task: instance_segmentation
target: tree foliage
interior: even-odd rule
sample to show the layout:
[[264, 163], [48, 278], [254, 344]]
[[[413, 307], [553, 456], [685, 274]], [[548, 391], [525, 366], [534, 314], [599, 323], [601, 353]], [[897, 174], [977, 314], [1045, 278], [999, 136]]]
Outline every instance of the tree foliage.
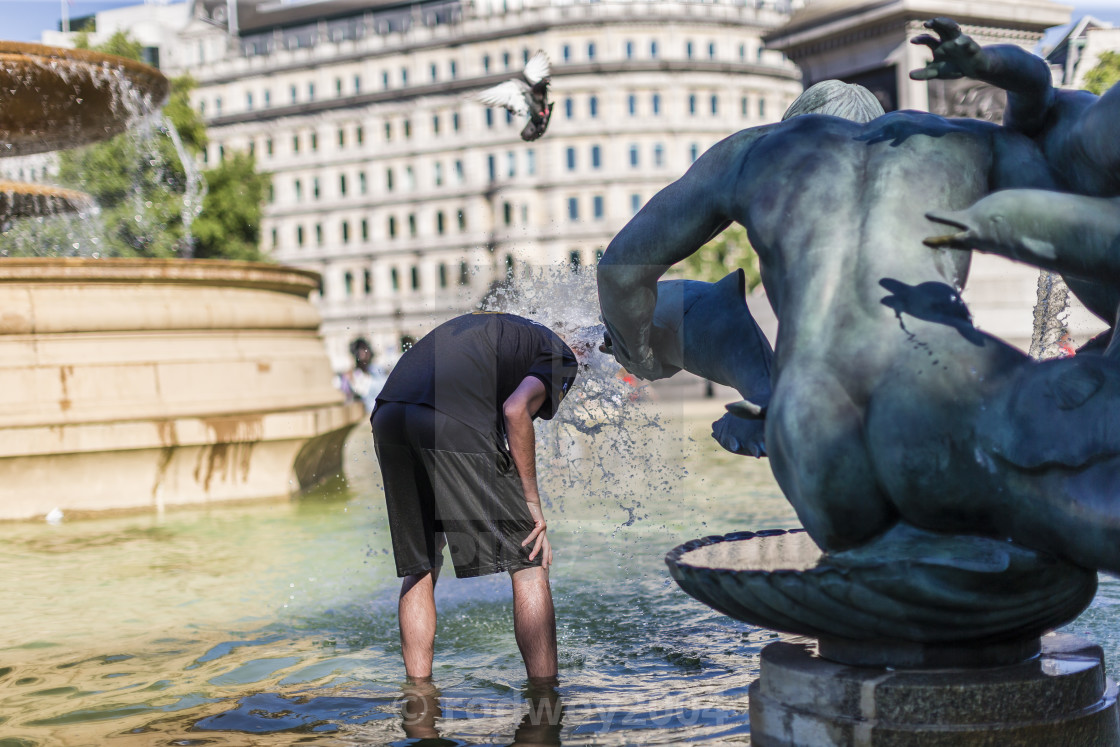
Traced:
[[669, 274], [677, 277], [708, 282], [716, 282], [740, 267], [745, 273], [748, 293], [760, 284], [759, 260], [748, 240], [745, 228], [735, 222], [726, 229], [684, 260], [673, 267]]
[[257, 173], [253, 156], [243, 153], [236, 153], [214, 168], [205, 172], [208, 188], [201, 213], [191, 227], [196, 240], [194, 256], [201, 258], [221, 258], [260, 261], [264, 258], [259, 249], [261, 205], [264, 201], [269, 181], [269, 175]]
[[1103, 95], [1107, 90], [1120, 81], [1120, 52], [1106, 51], [1100, 55], [1097, 65], [1086, 73], [1084, 83], [1085, 89], [1098, 95]]

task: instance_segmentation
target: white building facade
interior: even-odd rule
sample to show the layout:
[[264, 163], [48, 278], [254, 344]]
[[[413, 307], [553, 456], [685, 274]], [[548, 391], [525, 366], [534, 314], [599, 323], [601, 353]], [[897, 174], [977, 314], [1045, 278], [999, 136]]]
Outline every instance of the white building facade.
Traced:
[[[761, 36], [788, 19], [788, 2], [611, 2], [577, 3], [542, 0], [476, 3], [434, 0], [418, 3], [383, 2], [360, 6], [345, 1], [263, 6], [197, 3], [175, 60], [200, 82], [194, 100], [210, 129], [209, 164], [237, 150], [254, 152], [259, 169], [272, 174], [272, 192], [262, 227], [263, 248], [278, 261], [321, 272], [323, 333], [336, 368], [348, 367], [350, 340], [364, 335], [380, 359], [394, 359], [403, 344], [442, 320], [476, 307], [493, 283], [537, 265], [592, 265], [612, 237], [655, 192], [682, 174], [699, 154], [734, 131], [777, 120], [801, 90], [799, 71], [779, 53], [762, 48]], [[553, 113], [547, 135], [529, 144], [518, 137], [524, 123], [467, 98], [472, 93], [517, 75], [528, 56], [540, 48], [551, 57]]]

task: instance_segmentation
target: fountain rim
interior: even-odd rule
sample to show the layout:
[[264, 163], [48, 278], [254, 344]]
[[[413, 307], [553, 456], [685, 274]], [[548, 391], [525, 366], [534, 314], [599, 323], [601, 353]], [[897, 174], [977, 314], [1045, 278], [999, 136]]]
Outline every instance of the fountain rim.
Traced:
[[158, 258], [4, 257], [0, 259], [0, 284], [123, 283], [171, 284], [233, 287], [281, 292], [306, 298], [310, 293], [320, 288], [321, 274], [312, 270], [277, 264], [237, 260]]
[[55, 46], [36, 43], [0, 40], [0, 58], [7, 57], [22, 59], [33, 57], [71, 61], [95, 65], [109, 65], [125, 68], [130, 75], [141, 75], [157, 81], [160, 90], [157, 99], [160, 104], [169, 97], [169, 83], [165, 75], [156, 68], [141, 62], [128, 58], [93, 50]]

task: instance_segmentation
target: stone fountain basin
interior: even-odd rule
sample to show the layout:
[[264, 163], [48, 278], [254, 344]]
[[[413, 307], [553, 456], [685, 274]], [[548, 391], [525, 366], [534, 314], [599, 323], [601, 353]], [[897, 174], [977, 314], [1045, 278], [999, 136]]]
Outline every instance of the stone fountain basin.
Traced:
[[0, 156], [14, 156], [65, 149], [103, 140], [123, 131], [138, 118], [158, 109], [169, 96], [168, 80], [156, 69], [128, 59], [89, 50], [59, 48], [39, 44], [4, 41], [0, 43], [0, 91], [4, 91], [4, 103], [0, 110], [0, 142], [5, 146]]
[[65, 512], [157, 508], [169, 505], [287, 495], [339, 473], [342, 442], [365, 411], [359, 403], [346, 404], [332, 383], [333, 373], [318, 330], [320, 316], [307, 297], [320, 282], [317, 273], [258, 263], [194, 260], [11, 259], [0, 260], [0, 519], [32, 518], [58, 507]]
[[[670, 551], [665, 558], [671, 574], [685, 592], [726, 615], [760, 627], [822, 639], [821, 655], [854, 664], [916, 664], [938, 659], [962, 666], [1020, 659], [1037, 652], [1039, 635], [1075, 618], [1090, 603], [1096, 591], [1097, 573], [1001, 540], [927, 532], [901, 525], [860, 549], [824, 554], [803, 529], [742, 532], [693, 540]], [[869, 661], [880, 654], [892, 661]]]

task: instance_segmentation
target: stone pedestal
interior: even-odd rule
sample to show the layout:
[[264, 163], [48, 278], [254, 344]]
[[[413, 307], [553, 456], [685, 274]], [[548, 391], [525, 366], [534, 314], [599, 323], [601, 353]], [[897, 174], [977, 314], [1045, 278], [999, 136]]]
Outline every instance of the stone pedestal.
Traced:
[[864, 745], [889, 746], [904, 745], [968, 747], [1026, 745], [1064, 745], [1114, 747], [1120, 744], [1120, 717], [1117, 706], [1117, 685], [1105, 677], [1101, 648], [1075, 636], [1052, 634], [1042, 637], [1041, 654], [1026, 661], [1006, 666], [941, 669], [899, 669], [845, 666], [820, 657], [814, 640], [772, 643], [762, 651], [761, 675], [750, 687], [751, 742], [758, 747], [791, 746], [796, 747]]

